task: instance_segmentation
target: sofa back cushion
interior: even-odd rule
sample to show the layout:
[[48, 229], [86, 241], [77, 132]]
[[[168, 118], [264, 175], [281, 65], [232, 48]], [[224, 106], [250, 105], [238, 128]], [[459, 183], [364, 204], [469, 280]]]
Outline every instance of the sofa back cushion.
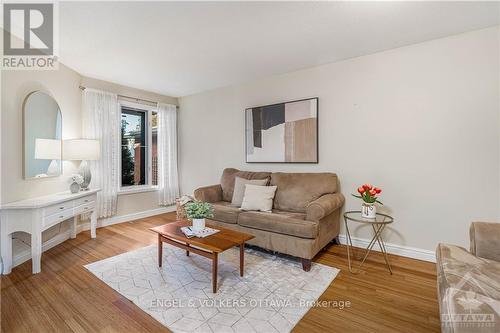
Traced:
[[323, 195], [337, 192], [337, 175], [333, 173], [272, 173], [271, 178], [270, 185], [277, 186], [274, 203], [274, 208], [281, 210], [295, 212], [305, 212], [308, 204], [317, 199]]
[[269, 172], [262, 172], [242, 171], [232, 168], [225, 168], [221, 177], [222, 197], [223, 201], [231, 202], [233, 197], [235, 178], [236, 177], [247, 179], [265, 179], [270, 177], [271, 173]]

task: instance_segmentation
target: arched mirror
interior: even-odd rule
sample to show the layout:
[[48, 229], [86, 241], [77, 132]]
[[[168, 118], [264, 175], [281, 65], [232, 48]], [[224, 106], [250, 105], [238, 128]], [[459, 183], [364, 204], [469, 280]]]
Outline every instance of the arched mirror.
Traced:
[[24, 174], [26, 179], [37, 178], [53, 177], [61, 175], [62, 171], [61, 153], [62, 119], [61, 111], [56, 101], [49, 95], [40, 91], [36, 91], [29, 94], [24, 101], [24, 162]]

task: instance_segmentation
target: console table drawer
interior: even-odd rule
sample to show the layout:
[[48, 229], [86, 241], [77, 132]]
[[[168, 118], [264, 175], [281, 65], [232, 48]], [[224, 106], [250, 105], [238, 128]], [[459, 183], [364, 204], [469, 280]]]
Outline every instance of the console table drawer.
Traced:
[[48, 217], [50, 215], [56, 214], [65, 210], [73, 208], [73, 201], [69, 201], [58, 204], [46, 207], [44, 211], [44, 216]]
[[82, 214], [87, 213], [85, 212], [91, 211], [93, 210], [95, 206], [95, 202], [93, 201], [91, 202], [89, 202], [83, 205], [81, 205], [77, 207], [75, 207], [74, 212], [75, 215]]
[[73, 208], [69, 208], [69, 209], [64, 210], [51, 215], [47, 216], [43, 219], [43, 227], [45, 228], [61, 222], [69, 218], [74, 216]]
[[95, 200], [93, 196], [86, 196], [88, 197], [84, 197], [74, 200], [74, 205], [75, 207], [91, 203], [92, 202]]

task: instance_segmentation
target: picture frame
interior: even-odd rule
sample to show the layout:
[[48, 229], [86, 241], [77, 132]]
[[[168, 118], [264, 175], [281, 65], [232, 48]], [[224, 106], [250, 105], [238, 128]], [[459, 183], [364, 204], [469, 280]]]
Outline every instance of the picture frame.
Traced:
[[315, 164], [319, 163], [319, 97], [301, 99], [249, 108], [245, 108], [245, 151], [246, 163], [298, 163]]

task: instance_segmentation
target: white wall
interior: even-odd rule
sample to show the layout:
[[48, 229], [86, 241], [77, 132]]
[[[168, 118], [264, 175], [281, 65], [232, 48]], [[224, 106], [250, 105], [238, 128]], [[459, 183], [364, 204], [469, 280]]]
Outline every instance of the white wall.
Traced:
[[[391, 243], [434, 251], [438, 241], [468, 246], [468, 226], [472, 220], [496, 220], [499, 216], [499, 89], [498, 28], [489, 28], [370, 55], [185, 97], [180, 99], [180, 172], [182, 193], [190, 193], [198, 186], [218, 183], [223, 167], [233, 167], [249, 170], [336, 172], [340, 178], [342, 190], [347, 199], [346, 210], [359, 209], [360, 201], [350, 196], [361, 183], [372, 182], [383, 189], [381, 200], [386, 203], [384, 209], [395, 217], [395, 222], [386, 233], [386, 240]], [[319, 96], [319, 164], [245, 164], [244, 123], [244, 109], [248, 107]], [[359, 228], [353, 234], [363, 238], [369, 238], [369, 229]]]
[[61, 64], [59, 70], [55, 71], [2, 71], [2, 107], [1, 111], [2, 123], [1, 133], [2, 139], [2, 156], [1, 160], [2, 168], [2, 203], [10, 202], [37, 196], [68, 190], [68, 180], [71, 174], [75, 173], [77, 166], [74, 162], [63, 162], [63, 175], [59, 177], [27, 180], [23, 179], [23, 102], [28, 94], [37, 90], [41, 90], [54, 97], [60, 107], [63, 121], [62, 130], [62, 139], [81, 137], [81, 92], [78, 88], [81, 79], [79, 74]]
[[[69, 138], [81, 137], [81, 93], [79, 89], [80, 77], [77, 73], [61, 64], [57, 71], [2, 71], [1, 134], [2, 139], [1, 172], [2, 183], [1, 192], [1, 203], [5, 203], [68, 190], [69, 186], [68, 180], [71, 174], [77, 172], [77, 164], [67, 161], [63, 162], [63, 173], [60, 177], [32, 179], [24, 180], [23, 175], [23, 102], [28, 94], [39, 89], [52, 96], [57, 102], [61, 110], [62, 118], [62, 139]], [[51, 228], [44, 233], [44, 241], [60, 233], [68, 230], [68, 226], [65, 222]], [[30, 238], [25, 233], [15, 233], [13, 237], [29, 244]], [[19, 251], [19, 242], [14, 242], [14, 257]]]
[[[54, 97], [60, 107], [62, 115], [62, 139], [81, 138], [81, 123], [82, 119], [81, 110], [82, 103], [80, 85], [86, 86], [140, 98], [145, 98], [168, 103], [177, 104], [177, 99], [172, 97], [160, 95], [107, 82], [84, 77], [61, 63], [57, 71], [1, 71], [1, 168], [1, 204], [48, 194], [69, 190], [69, 177], [78, 170], [78, 162], [63, 161], [63, 173], [61, 177], [24, 180], [23, 175], [23, 101], [30, 92], [37, 90], [42, 90]], [[118, 210], [116, 218], [126, 215], [151, 210], [158, 208], [157, 191], [123, 195], [118, 197]], [[67, 231], [69, 227], [65, 222], [51, 228], [44, 232], [43, 239], [45, 241]], [[25, 251], [26, 247], [18, 242], [14, 242], [14, 257], [18, 256], [20, 251]], [[30, 238], [24, 233], [15, 233], [15, 238], [29, 244]]]

